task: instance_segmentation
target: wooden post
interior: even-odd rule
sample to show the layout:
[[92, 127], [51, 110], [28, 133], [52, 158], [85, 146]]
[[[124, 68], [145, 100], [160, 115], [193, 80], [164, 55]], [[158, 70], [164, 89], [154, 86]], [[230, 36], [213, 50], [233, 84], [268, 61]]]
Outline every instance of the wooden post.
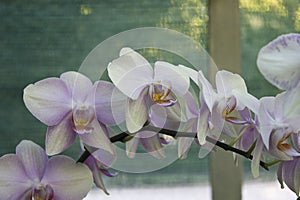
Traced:
[[[219, 69], [225, 69], [235, 73], [240, 73], [241, 54], [240, 45], [240, 23], [239, 4], [239, 0], [209, 0], [209, 52]], [[211, 180], [212, 192], [213, 200], [241, 200], [242, 196], [241, 194], [242, 178], [242, 168], [240, 164], [238, 167], [234, 164], [232, 153], [220, 150], [211, 154], [210, 160], [211, 170], [210, 176]], [[211, 77], [212, 81], [215, 78]]]

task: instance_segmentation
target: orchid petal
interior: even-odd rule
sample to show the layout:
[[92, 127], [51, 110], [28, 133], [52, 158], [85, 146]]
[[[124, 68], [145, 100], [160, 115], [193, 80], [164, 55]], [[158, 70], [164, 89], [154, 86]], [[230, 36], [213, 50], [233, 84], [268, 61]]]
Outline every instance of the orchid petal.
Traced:
[[73, 160], [65, 156], [57, 156], [49, 159], [48, 165], [42, 182], [50, 184], [54, 191], [54, 200], [64, 200], [69, 199], [80, 200], [84, 198], [87, 194], [91, 188], [93, 183], [93, 179], [91, 171], [89, 170], [87, 166], [81, 163], [77, 163]]
[[112, 61], [107, 68], [109, 76], [112, 81], [117, 88], [122, 92], [129, 97], [133, 99], [137, 99], [142, 91], [148, 84], [152, 83], [153, 77], [153, 69], [149, 62], [138, 53], [129, 48], [123, 48], [120, 53], [120, 57]]
[[187, 154], [190, 148], [192, 143], [194, 140], [194, 138], [182, 137], [184, 138], [178, 138], [178, 157], [181, 159], [183, 159], [187, 157]]
[[[169, 81], [171, 86], [171, 90], [178, 96], [182, 96], [187, 93], [190, 84], [189, 82], [189, 78], [186, 74], [181, 72], [178, 67], [175, 66], [169, 63], [160, 61], [157, 61], [154, 66], [154, 81], [162, 81], [161, 84], [164, 84], [163, 80], [164, 81]], [[164, 86], [168, 87], [168, 84]]]
[[128, 99], [128, 101], [126, 113], [126, 124], [127, 128], [130, 133], [134, 133], [141, 129], [144, 125], [148, 118], [148, 110], [146, 102], [146, 95], [143, 94], [147, 92], [147, 90], [145, 90], [140, 96], [137, 100]]
[[106, 188], [102, 179], [101, 173], [99, 167], [96, 162], [93, 156], [89, 156], [84, 162], [90, 169], [93, 175], [94, 182], [97, 187], [101, 189], [105, 192], [105, 194], [109, 195], [109, 194]]
[[74, 143], [77, 134], [73, 131], [73, 124], [71, 120], [71, 116], [72, 114], [71, 113], [65, 117], [58, 125], [48, 127], [46, 135], [46, 142], [45, 147], [46, 145], [46, 151], [47, 155], [54, 155], [60, 153], [66, 149]]
[[217, 91], [225, 96], [225, 98], [228, 98], [232, 96], [232, 91], [235, 90], [236, 90], [242, 93], [243, 94], [247, 94], [247, 88], [245, 83], [243, 79], [240, 75], [236, 74], [233, 73], [228, 71], [222, 70], [223, 71], [218, 71], [216, 75], [216, 85]]
[[262, 140], [264, 143], [267, 149], [269, 149], [269, 141], [273, 127], [272, 123], [274, 120], [271, 115], [272, 114], [271, 111], [273, 110], [275, 102], [274, 97], [264, 97], [259, 101], [261, 101], [259, 109], [259, 113], [258, 118], [260, 125], [260, 130], [262, 138]]
[[167, 118], [167, 112], [165, 108], [160, 106], [156, 104], [155, 104], [150, 107], [149, 116], [150, 114], [151, 123], [156, 127], [163, 128], [165, 125]]
[[206, 139], [207, 133], [209, 127], [208, 126], [208, 118], [210, 113], [207, 107], [203, 106], [202, 106], [199, 113], [198, 117], [197, 128], [197, 137], [200, 145], [202, 145], [206, 143]]
[[205, 77], [202, 72], [203, 71], [199, 71], [198, 76], [199, 85], [201, 86], [201, 95], [203, 95], [203, 98], [208, 107], [211, 112], [214, 104], [217, 99], [217, 95], [215, 91], [210, 83]]
[[114, 148], [112, 148], [113, 152], [113, 153], [100, 149], [95, 150], [92, 154], [95, 159], [101, 162], [101, 164], [107, 167], [111, 167], [116, 160], [116, 153]]
[[260, 102], [256, 97], [248, 93], [244, 93], [239, 90], [233, 90], [232, 92], [233, 96], [235, 96], [237, 103], [237, 109], [240, 110], [244, 109], [244, 105], [245, 106], [250, 109], [253, 113], [258, 114], [258, 113]]
[[299, 86], [291, 90], [286, 92], [286, 100], [284, 106], [285, 116], [290, 117], [299, 117], [300, 115], [300, 83]]
[[283, 180], [284, 182], [283, 177], [283, 163], [282, 162], [278, 165], [277, 174], [277, 178], [280, 184], [282, 189], [284, 188]]
[[300, 177], [299, 172], [300, 168], [299, 159], [300, 158], [296, 157], [293, 160], [289, 161], [285, 161], [281, 164], [283, 164], [283, 172], [284, 181], [289, 188], [294, 192], [295, 192], [298, 197], [299, 195], [299, 181]]
[[104, 81], [100, 81], [96, 83], [97, 85], [96, 93], [95, 102], [97, 117], [98, 120], [107, 125], [114, 125], [120, 123], [125, 120], [125, 108], [126, 96], [117, 89], [112, 83]]
[[105, 126], [101, 124], [96, 120], [93, 120], [90, 125], [93, 127], [93, 131], [91, 133], [81, 134], [79, 136], [83, 143], [89, 145], [89, 146], [102, 149], [112, 154], [114, 154], [114, 151], [111, 143], [107, 135], [107, 130]]
[[17, 145], [16, 150], [16, 154], [23, 164], [25, 170], [27, 174], [33, 181], [38, 182], [42, 179], [45, 169], [47, 164], [48, 158], [44, 150], [40, 146], [36, 144], [31, 141], [25, 140], [23, 140]]
[[141, 131], [135, 136], [138, 137], [139, 137], [141, 143], [144, 148], [148, 153], [157, 158], [161, 159], [166, 157], [165, 153], [160, 142], [159, 136], [156, 132], [150, 131]]
[[25, 105], [28, 109], [34, 116], [45, 124], [49, 126], [55, 125], [62, 120], [65, 116], [71, 109], [71, 95], [63, 81], [57, 78], [48, 78], [29, 85], [24, 89], [24, 93], [23, 98]]
[[187, 76], [196, 84], [198, 85], [199, 84], [198, 79], [198, 73], [197, 71], [193, 69], [182, 65], [178, 65], [178, 69]]
[[22, 163], [18, 157], [17, 155], [12, 154], [8, 154], [3, 156], [0, 158], [0, 189], [1, 199], [10, 199], [15, 200], [20, 199], [20, 197], [24, 195], [25, 192], [31, 188], [31, 184], [32, 184], [29, 180], [29, 178], [26, 173]]
[[134, 158], [135, 156], [136, 151], [138, 147], [139, 138], [133, 137], [130, 141], [126, 142], [126, 153], [129, 158]]
[[257, 139], [259, 140], [257, 140], [255, 148], [253, 152], [253, 159], [251, 163], [251, 170], [252, 174], [255, 178], [259, 176], [259, 169], [260, 161], [262, 153], [262, 152], [264, 145], [260, 138]]
[[268, 81], [279, 88], [279, 89], [288, 90], [294, 87], [296, 87], [300, 80], [300, 59], [299, 55], [300, 51], [300, 35], [292, 33], [293, 34], [288, 34], [282, 35], [272, 41], [261, 49], [258, 55], [257, 62], [258, 68], [260, 71]]
[[198, 115], [199, 109], [198, 103], [194, 97], [190, 92], [189, 92], [184, 95], [183, 100], [184, 100], [186, 104], [185, 103], [187, 110], [186, 108], [187, 115], [188, 120], [190, 118], [196, 117]]
[[60, 79], [64, 81], [67, 86], [69, 90], [72, 95], [72, 100], [78, 103], [82, 103], [85, 102], [87, 96], [91, 93], [93, 85], [90, 79], [84, 75], [77, 72], [69, 71], [71, 72], [66, 72], [62, 74], [61, 73]]

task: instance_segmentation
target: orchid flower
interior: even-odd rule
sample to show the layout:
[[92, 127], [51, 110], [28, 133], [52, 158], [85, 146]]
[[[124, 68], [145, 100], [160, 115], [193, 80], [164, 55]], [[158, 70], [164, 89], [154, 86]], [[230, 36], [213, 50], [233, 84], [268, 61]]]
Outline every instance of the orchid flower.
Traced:
[[0, 158], [0, 187], [1, 199], [20, 200], [26, 200], [30, 199], [41, 200], [65, 200], [69, 199], [76, 200], [80, 200], [84, 198], [91, 188], [93, 183], [92, 174], [86, 165], [78, 163], [66, 156], [55, 156], [49, 159], [48, 158], [44, 150], [36, 144], [27, 140], [23, 140], [16, 146], [16, 154], [9, 154], [5, 155]]
[[103, 174], [109, 177], [113, 177], [117, 176], [117, 173], [112, 173], [107, 170], [100, 161], [91, 155], [83, 162], [89, 167], [93, 175], [93, 179], [96, 186], [104, 191], [107, 195], [109, 194], [105, 186], [102, 178], [102, 174]]
[[292, 160], [288, 161], [283, 161], [279, 164], [277, 172], [278, 181], [280, 182], [281, 186], [281, 188], [284, 188], [284, 183], [298, 196], [299, 196], [300, 186], [300, 172], [299, 174], [300, 168], [300, 157], [294, 157]]
[[200, 98], [201, 106], [199, 114], [199, 118], [198, 124], [197, 135], [200, 145], [205, 144], [205, 139], [207, 135], [214, 135], [217, 137], [223, 130], [224, 126], [226, 122], [237, 123], [238, 125], [241, 121], [237, 118], [231, 115], [233, 111], [238, 110], [236, 111], [242, 110], [246, 107], [250, 108], [252, 111], [257, 112], [259, 104], [258, 100], [247, 92], [247, 88], [245, 83], [243, 79], [238, 74], [234, 74], [230, 72], [223, 70], [217, 72], [216, 77], [216, 90], [213, 87], [203, 74], [202, 71], [197, 72], [189, 68], [180, 65], [181, 70], [185, 72], [194, 82], [200, 86]]
[[189, 77], [182, 74], [176, 66], [166, 62], [159, 61], [154, 64], [154, 69], [151, 65], [143, 56], [129, 48], [123, 48], [120, 52], [120, 57], [111, 62], [108, 67], [108, 73], [110, 78], [116, 87], [128, 97], [129, 97], [128, 104], [126, 110], [126, 125], [129, 132], [134, 133], [141, 129], [147, 120], [149, 112], [149, 107], [153, 104], [157, 104], [163, 107], [173, 106], [177, 101], [176, 96], [183, 96], [188, 91], [189, 85]]
[[286, 137], [288, 138], [291, 133], [296, 133], [300, 131], [300, 84], [299, 86], [289, 91], [278, 94], [276, 97], [264, 97], [260, 100], [261, 102], [259, 109], [258, 120], [259, 118], [260, 130], [263, 141], [267, 149], [269, 148], [269, 142], [272, 131], [276, 131], [279, 133], [283, 134], [282, 137]]
[[[83, 143], [92, 147], [102, 149], [113, 154], [112, 144], [108, 138], [105, 126], [97, 120], [100, 120], [106, 123], [114, 123], [114, 117], [111, 113], [103, 113], [103, 111], [111, 110], [109, 102], [113, 101], [111, 98], [112, 90], [114, 90], [112, 84], [104, 81], [98, 81], [93, 85], [91, 81], [85, 76], [77, 72], [66, 72], [61, 75], [60, 78], [48, 78], [29, 85], [24, 90], [24, 94], [23, 98], [25, 104], [28, 109], [35, 117], [48, 126], [46, 137], [46, 151], [48, 155], [58, 154], [70, 146], [78, 135]], [[122, 95], [119, 91], [120, 95], [115, 95], [119, 97]], [[120, 97], [115, 99], [119, 101]]]
[[285, 90], [289, 90], [295, 87], [299, 84], [300, 80], [300, 56], [299, 58], [300, 50], [300, 34], [290, 33], [292, 34], [287, 34], [279, 36], [279, 37], [272, 41], [261, 49], [258, 55], [257, 62], [258, 68], [260, 71], [269, 82], [276, 86], [280, 89]]

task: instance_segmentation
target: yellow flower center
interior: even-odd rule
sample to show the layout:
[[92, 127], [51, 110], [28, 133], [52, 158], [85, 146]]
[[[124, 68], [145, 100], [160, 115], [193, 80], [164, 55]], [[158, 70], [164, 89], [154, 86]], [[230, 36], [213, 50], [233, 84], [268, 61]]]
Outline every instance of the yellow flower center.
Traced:
[[92, 121], [94, 120], [95, 116], [95, 112], [93, 107], [89, 106], [81, 105], [83, 106], [76, 106], [74, 110], [73, 108], [73, 121], [74, 125], [73, 129], [76, 133], [81, 134], [90, 133], [93, 131], [93, 127], [91, 127], [89, 126]]

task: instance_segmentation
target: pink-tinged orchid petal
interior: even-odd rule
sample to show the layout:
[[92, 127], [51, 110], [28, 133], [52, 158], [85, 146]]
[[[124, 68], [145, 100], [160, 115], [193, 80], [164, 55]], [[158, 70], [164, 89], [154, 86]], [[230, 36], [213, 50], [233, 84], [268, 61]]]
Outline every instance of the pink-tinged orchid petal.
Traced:
[[93, 85], [90, 79], [85, 76], [84, 75], [77, 72], [69, 71], [71, 72], [66, 72], [62, 74], [61, 73], [60, 79], [65, 82], [66, 86], [67, 84], [68, 89], [72, 95], [72, 98], [73, 102], [80, 103], [82, 103], [86, 101], [87, 96], [91, 93], [93, 89]]
[[269, 82], [276, 86], [280, 89], [287, 90], [296, 87], [300, 80], [300, 59], [299, 55], [300, 51], [300, 35], [292, 33], [293, 34], [288, 34], [282, 35], [272, 41], [261, 49], [258, 55], [257, 62], [258, 68], [260, 71]]
[[97, 119], [103, 123], [107, 125], [113, 125], [118, 124], [124, 121], [125, 119], [125, 107], [127, 99], [126, 100], [127, 97], [116, 88], [112, 83], [104, 81], [99, 81], [94, 84], [98, 86], [97, 87], [95, 95], [95, 104], [97, 116]]
[[253, 159], [251, 163], [251, 170], [252, 174], [255, 178], [259, 176], [259, 170], [260, 162], [261, 158], [264, 145], [261, 139], [259, 137], [256, 142], [256, 144], [255, 148], [253, 152]]
[[178, 69], [187, 76], [196, 84], [198, 85], [199, 84], [198, 79], [198, 72], [195, 70], [188, 67], [182, 65], [178, 65]]
[[143, 147], [148, 153], [156, 158], [161, 159], [166, 157], [165, 153], [161, 144], [159, 136], [156, 132], [150, 131], [142, 131], [138, 133], [134, 136], [139, 138], [141, 143]]
[[286, 144], [286, 139], [284, 139], [287, 135], [285, 134], [283, 130], [277, 129], [277, 130], [272, 132], [270, 139], [268, 153], [277, 158], [281, 160], [289, 160], [293, 159], [294, 154], [296, 154], [296, 156], [300, 156], [300, 153], [297, 153], [287, 142]]
[[166, 87], [171, 87], [171, 89], [174, 93], [174, 94], [178, 96], [182, 96], [187, 93], [190, 84], [189, 82], [189, 78], [186, 74], [181, 72], [181, 70], [177, 67], [169, 63], [160, 61], [156, 61], [154, 67], [154, 81], [163, 81], [159, 84], [164, 84], [163, 80], [164, 81], [168, 81], [170, 85], [162, 85]]
[[65, 83], [61, 80], [57, 78], [48, 78], [29, 85], [24, 89], [24, 93], [23, 98], [25, 105], [32, 114], [38, 119], [47, 125], [51, 126], [55, 125], [60, 122], [71, 109], [72, 108], [71, 95]]
[[23, 164], [25, 170], [27, 174], [32, 180], [36, 182], [40, 182], [44, 174], [45, 169], [48, 161], [48, 158], [44, 150], [40, 146], [36, 144], [31, 141], [25, 140], [24, 140], [18, 144], [16, 148], [16, 154]]
[[129, 158], [134, 158], [135, 156], [136, 151], [138, 147], [139, 139], [140, 138], [133, 137], [130, 141], [126, 142], [126, 153]]
[[141, 129], [144, 125], [148, 118], [148, 109], [146, 101], [146, 97], [148, 97], [144, 94], [148, 91], [146, 90], [145, 90], [141, 93], [140, 97], [136, 100], [128, 99], [127, 107], [125, 115], [126, 120], [126, 124], [127, 128], [130, 133], [134, 133]]
[[26, 173], [22, 163], [19, 159], [17, 155], [12, 154], [8, 154], [3, 156], [0, 158], [0, 189], [1, 199], [19, 200], [31, 187], [31, 183], [29, 180], [29, 178]]
[[95, 119], [91, 122], [91, 126], [93, 127], [93, 131], [91, 133], [81, 134], [79, 136], [83, 143], [88, 145], [92, 147], [99, 148], [108, 152], [112, 154], [114, 154], [114, 151], [111, 143], [107, 135], [107, 130], [105, 126], [101, 124]]
[[228, 71], [222, 70], [223, 71], [218, 71], [216, 75], [216, 86], [218, 93], [222, 94], [225, 98], [228, 98], [232, 96], [232, 91], [235, 90], [239, 91], [244, 94], [247, 94], [247, 88], [245, 83], [243, 79], [240, 75], [236, 74], [233, 73]]
[[48, 155], [53, 155], [58, 154], [65, 150], [66, 149], [74, 143], [76, 137], [76, 133], [73, 130], [74, 126], [71, 120], [71, 117], [72, 113], [71, 113], [65, 117], [58, 125], [48, 127], [46, 135], [46, 144], [45, 142], [47, 156]]
[[149, 62], [138, 53], [129, 48], [123, 48], [120, 53], [120, 57], [112, 61], [107, 68], [109, 76], [112, 81], [117, 88], [122, 92], [129, 97], [133, 99], [137, 99], [143, 90], [148, 84], [152, 83], [153, 77], [153, 69]]
[[212, 108], [215, 102], [218, 99], [217, 94], [210, 83], [205, 77], [202, 72], [203, 71], [199, 71], [198, 76], [198, 78], [199, 84], [201, 88], [201, 92], [203, 96], [204, 100], [208, 107], [211, 112], [212, 110]]
[[54, 199], [57, 200], [67, 200], [65, 199], [79, 200], [83, 199], [89, 191], [91, 189], [93, 181], [93, 177], [91, 172], [86, 165], [81, 163], [77, 163], [73, 160], [65, 156], [57, 156], [49, 159], [47, 168], [44, 177], [41, 182], [50, 184], [54, 191]]
[[192, 118], [197, 117], [199, 111], [199, 107], [198, 103], [193, 95], [189, 92], [184, 95], [183, 100], [185, 101], [187, 117], [188, 119]]

